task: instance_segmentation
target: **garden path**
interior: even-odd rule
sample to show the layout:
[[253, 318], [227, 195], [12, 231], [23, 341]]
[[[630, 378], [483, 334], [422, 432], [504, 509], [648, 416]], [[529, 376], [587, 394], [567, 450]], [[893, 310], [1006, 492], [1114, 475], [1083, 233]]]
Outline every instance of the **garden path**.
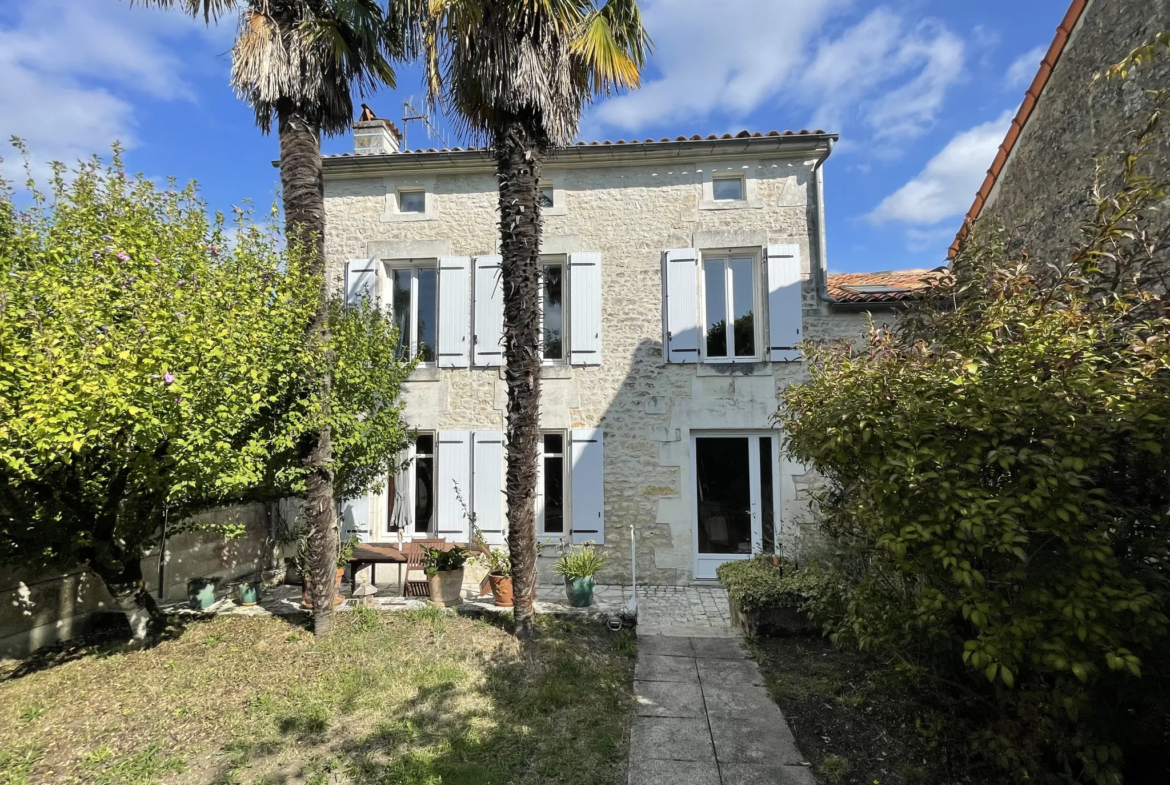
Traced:
[[638, 647], [635, 675], [636, 712], [631, 741], [629, 785], [815, 785], [813, 774], [800, 752], [783, 713], [768, 694], [756, 663], [748, 659], [742, 641], [729, 633], [725, 636], [691, 636], [689, 626], [675, 627], [655, 622], [648, 611], [652, 605], [640, 597]]

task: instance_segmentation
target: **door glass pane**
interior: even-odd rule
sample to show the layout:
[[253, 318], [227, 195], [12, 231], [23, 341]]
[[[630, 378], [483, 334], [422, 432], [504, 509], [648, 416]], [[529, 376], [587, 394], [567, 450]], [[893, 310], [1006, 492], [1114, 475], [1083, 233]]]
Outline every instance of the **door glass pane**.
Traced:
[[771, 554], [776, 552], [776, 542], [772, 454], [772, 439], [768, 437], [760, 437], [759, 441], [761, 505], [762, 525], [762, 549], [764, 553]]
[[415, 480], [415, 532], [425, 533], [431, 530], [434, 513], [434, 435], [423, 435], [416, 437]]
[[564, 360], [563, 321], [563, 265], [556, 264], [544, 266], [543, 334], [543, 356], [545, 360]]
[[750, 357], [756, 355], [755, 346], [753, 275], [753, 259], [749, 257], [737, 257], [729, 260], [732, 273], [732, 295], [734, 314], [734, 351], [736, 357]]
[[711, 357], [727, 357], [726, 312], [726, 281], [724, 260], [719, 260], [708, 260], [704, 262], [705, 286], [705, 301], [707, 330], [706, 356]]
[[714, 554], [751, 554], [751, 500], [749, 450], [750, 439], [746, 437], [708, 437], [696, 439], [696, 468], [699, 552]]
[[545, 434], [543, 438], [544, 444], [543, 486], [544, 502], [544, 532], [548, 534], [564, 533], [564, 437], [560, 434]]
[[437, 299], [437, 270], [433, 268], [422, 268], [417, 271], [418, 302], [418, 322], [417, 326], [418, 344], [417, 351], [422, 362], [431, 363], [436, 361]]
[[392, 311], [394, 322], [398, 332], [397, 354], [402, 359], [408, 359], [411, 354], [410, 350], [412, 317], [411, 310], [411, 270], [398, 269], [393, 271]]

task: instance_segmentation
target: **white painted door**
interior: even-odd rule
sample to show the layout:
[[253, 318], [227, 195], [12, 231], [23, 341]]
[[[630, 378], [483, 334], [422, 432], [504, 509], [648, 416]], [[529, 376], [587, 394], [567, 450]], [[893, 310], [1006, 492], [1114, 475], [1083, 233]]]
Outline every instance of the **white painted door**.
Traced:
[[692, 437], [693, 517], [696, 579], [716, 579], [716, 567], [725, 562], [750, 558], [754, 553], [775, 552], [779, 520], [779, 470], [774, 434], [731, 433], [697, 434]]

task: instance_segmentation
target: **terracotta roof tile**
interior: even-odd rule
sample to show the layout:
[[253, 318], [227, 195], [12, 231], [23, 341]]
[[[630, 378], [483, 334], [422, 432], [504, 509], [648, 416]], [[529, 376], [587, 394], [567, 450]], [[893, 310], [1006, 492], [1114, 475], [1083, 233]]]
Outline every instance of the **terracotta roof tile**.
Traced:
[[943, 267], [932, 270], [916, 269], [864, 273], [829, 273], [828, 278], [828, 293], [835, 301], [843, 303], [867, 303], [898, 302], [912, 299], [931, 287], [932, 281], [936, 280], [947, 268]]

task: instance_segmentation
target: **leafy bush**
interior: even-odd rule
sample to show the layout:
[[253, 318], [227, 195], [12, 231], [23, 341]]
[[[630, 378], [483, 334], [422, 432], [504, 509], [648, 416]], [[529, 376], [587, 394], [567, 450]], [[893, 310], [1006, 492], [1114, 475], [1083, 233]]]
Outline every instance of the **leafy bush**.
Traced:
[[570, 580], [591, 577], [597, 574], [603, 567], [607, 559], [605, 554], [598, 552], [591, 542], [580, 546], [572, 546], [563, 552], [554, 565], [554, 573]]
[[500, 548], [494, 548], [486, 545], [482, 545], [483, 550], [475, 557], [477, 561], [487, 568], [490, 574], [501, 576], [511, 576], [512, 570], [510, 554], [508, 550]]
[[[979, 228], [929, 295], [891, 330], [872, 329], [862, 344], [805, 345], [810, 381], [786, 391], [779, 418], [791, 457], [817, 469], [828, 481], [819, 499], [824, 531], [836, 545], [852, 584], [831, 629], [837, 642], [878, 650], [911, 672], [943, 685], [987, 718], [976, 747], [1021, 781], [1119, 783], [1123, 747], [1135, 732], [1130, 705], [1118, 699], [1143, 673], [1143, 664], [1166, 644], [1170, 485], [1170, 330], [1164, 296], [1170, 276], [1166, 239], [1147, 232], [1147, 222], [1167, 191], [1141, 173], [1141, 154], [1125, 156], [1119, 193], [1096, 195], [1096, 209], [1075, 252], [1065, 259], [1011, 258], [994, 228]], [[1138, 141], [1143, 147], [1153, 139], [1156, 117]]]
[[434, 575], [439, 572], [445, 572], [459, 570], [463, 568], [469, 556], [469, 549], [462, 546], [457, 546], [447, 550], [425, 546], [421, 546], [424, 554], [422, 564], [425, 573], [429, 576]]
[[779, 566], [773, 565], [768, 556], [757, 556], [750, 559], [727, 562], [717, 568], [717, 576], [731, 599], [735, 600], [744, 612], [764, 611], [775, 608], [793, 608], [803, 611], [820, 624], [843, 617], [843, 584], [840, 576], [833, 572], [824, 570], [815, 562], [799, 569], [791, 560], [782, 559]]

